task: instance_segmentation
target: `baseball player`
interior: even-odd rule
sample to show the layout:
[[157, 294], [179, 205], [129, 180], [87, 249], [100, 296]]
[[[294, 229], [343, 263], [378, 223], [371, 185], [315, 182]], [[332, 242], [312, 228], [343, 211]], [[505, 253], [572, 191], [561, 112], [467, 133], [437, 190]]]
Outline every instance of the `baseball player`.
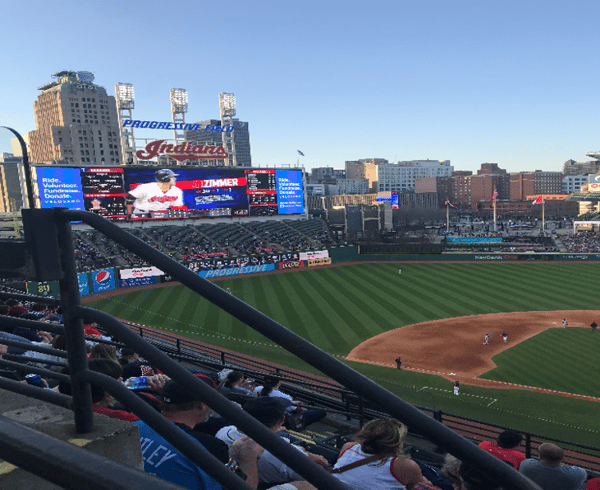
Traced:
[[566, 327], [568, 324], [566, 319], [563, 319], [562, 322], [563, 328], [567, 328]]
[[453, 389], [454, 395], [459, 395], [460, 389], [460, 384], [458, 380], [456, 381], [455, 381], [453, 385]]
[[485, 334], [485, 340], [483, 345], [489, 345], [489, 338], [490, 340], [489, 334]]
[[130, 191], [127, 195], [127, 211], [129, 215], [133, 215], [159, 211], [165, 211], [173, 207], [183, 207], [183, 191], [176, 186], [176, 179], [177, 175], [171, 169], [159, 169], [154, 174], [155, 182], [141, 184]]

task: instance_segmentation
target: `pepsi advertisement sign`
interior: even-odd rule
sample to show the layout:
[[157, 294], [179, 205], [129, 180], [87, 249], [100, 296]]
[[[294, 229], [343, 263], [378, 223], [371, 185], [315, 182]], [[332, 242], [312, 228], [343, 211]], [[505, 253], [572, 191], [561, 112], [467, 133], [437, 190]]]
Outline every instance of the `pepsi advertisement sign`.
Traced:
[[90, 292], [88, 274], [86, 273], [78, 273], [77, 276], [78, 276], [79, 292], [80, 296], [85, 296], [91, 294]]
[[98, 293], [108, 291], [116, 288], [114, 269], [110, 268], [111, 269], [104, 269], [93, 271], [91, 272], [93, 291], [94, 293]]

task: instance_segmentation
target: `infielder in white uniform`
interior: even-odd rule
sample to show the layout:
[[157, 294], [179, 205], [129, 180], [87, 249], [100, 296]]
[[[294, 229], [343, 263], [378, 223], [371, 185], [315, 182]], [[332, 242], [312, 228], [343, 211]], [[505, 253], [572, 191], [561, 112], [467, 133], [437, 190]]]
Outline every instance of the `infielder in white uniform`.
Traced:
[[160, 211], [165, 211], [172, 207], [179, 207], [183, 206], [183, 191], [176, 186], [176, 179], [177, 175], [171, 170], [167, 169], [156, 170], [154, 174], [156, 182], [141, 184], [130, 191], [127, 196], [127, 213], [131, 215]]

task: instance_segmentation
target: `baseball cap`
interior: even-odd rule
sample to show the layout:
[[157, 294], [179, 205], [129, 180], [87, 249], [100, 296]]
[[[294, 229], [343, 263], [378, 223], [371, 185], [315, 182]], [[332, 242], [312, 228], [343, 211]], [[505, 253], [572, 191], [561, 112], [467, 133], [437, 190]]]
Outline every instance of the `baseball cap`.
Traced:
[[244, 404], [243, 409], [244, 411], [262, 423], [268, 422], [279, 419], [286, 414], [288, 405], [289, 406], [294, 403], [281, 397], [259, 397], [248, 401]]
[[168, 169], [160, 169], [155, 172], [154, 175], [155, 180], [159, 181], [160, 182], [169, 182], [171, 178], [176, 177], [177, 177], [177, 173], [176, 175], [172, 170]]
[[[173, 380], [169, 380], [165, 385], [162, 392], [162, 397], [165, 404], [181, 404], [201, 400], [201, 397], [187, 390], [185, 386], [177, 383]], [[208, 377], [200, 375], [195, 375], [198, 379], [204, 382], [212, 388], [215, 388], [214, 382]]]

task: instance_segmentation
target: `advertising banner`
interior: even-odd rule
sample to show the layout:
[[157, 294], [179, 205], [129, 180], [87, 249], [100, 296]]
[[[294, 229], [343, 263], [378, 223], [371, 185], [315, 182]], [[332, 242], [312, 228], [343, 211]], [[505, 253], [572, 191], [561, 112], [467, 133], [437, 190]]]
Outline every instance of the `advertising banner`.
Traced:
[[278, 214], [298, 214], [304, 212], [304, 202], [303, 177], [301, 172], [288, 170], [275, 170], [278, 200]]
[[502, 237], [463, 237], [447, 236], [446, 239], [449, 244], [495, 244], [502, 243], [503, 241]]
[[93, 291], [95, 293], [111, 290], [116, 288], [115, 279], [114, 268], [110, 268], [108, 269], [104, 269], [93, 271], [91, 272]]
[[309, 267], [319, 266], [324, 265], [330, 265], [332, 262], [330, 257], [326, 257], [328, 258], [310, 259], [307, 262]]
[[89, 281], [89, 277], [87, 273], [78, 273], [77, 276], [78, 276], [79, 292], [80, 296], [85, 296], [91, 294], [90, 292]]
[[165, 274], [161, 270], [153, 266], [149, 266], [145, 267], [126, 269], [121, 269], [119, 272], [119, 276], [121, 280], [126, 279], [138, 278], [145, 277], [160, 276]]
[[39, 187], [40, 200], [42, 208], [55, 207], [65, 207], [71, 209], [84, 209], [84, 199], [81, 182], [80, 171], [78, 168], [37, 168], [37, 179]]
[[280, 270], [289, 269], [300, 268], [304, 267], [304, 261], [296, 261], [294, 262], [289, 262], [279, 263], [279, 268]]
[[275, 264], [265, 264], [261, 265], [230, 268], [220, 269], [216, 270], [200, 271], [197, 273], [202, 277], [206, 278], [219, 277], [223, 277], [242, 274], [258, 273], [275, 270]]
[[327, 250], [322, 250], [322, 251], [300, 252], [300, 259], [303, 260], [309, 260], [314, 259], [325, 258], [329, 257], [329, 251]]
[[31, 281], [26, 282], [26, 286], [28, 294], [47, 297], [51, 297], [56, 299], [60, 299], [60, 290], [58, 281], [45, 281], [43, 282]]
[[142, 277], [133, 277], [125, 279], [120, 279], [119, 283], [119, 287], [128, 287], [139, 286], [144, 285], [155, 284], [159, 278], [156, 276], [146, 276]]

